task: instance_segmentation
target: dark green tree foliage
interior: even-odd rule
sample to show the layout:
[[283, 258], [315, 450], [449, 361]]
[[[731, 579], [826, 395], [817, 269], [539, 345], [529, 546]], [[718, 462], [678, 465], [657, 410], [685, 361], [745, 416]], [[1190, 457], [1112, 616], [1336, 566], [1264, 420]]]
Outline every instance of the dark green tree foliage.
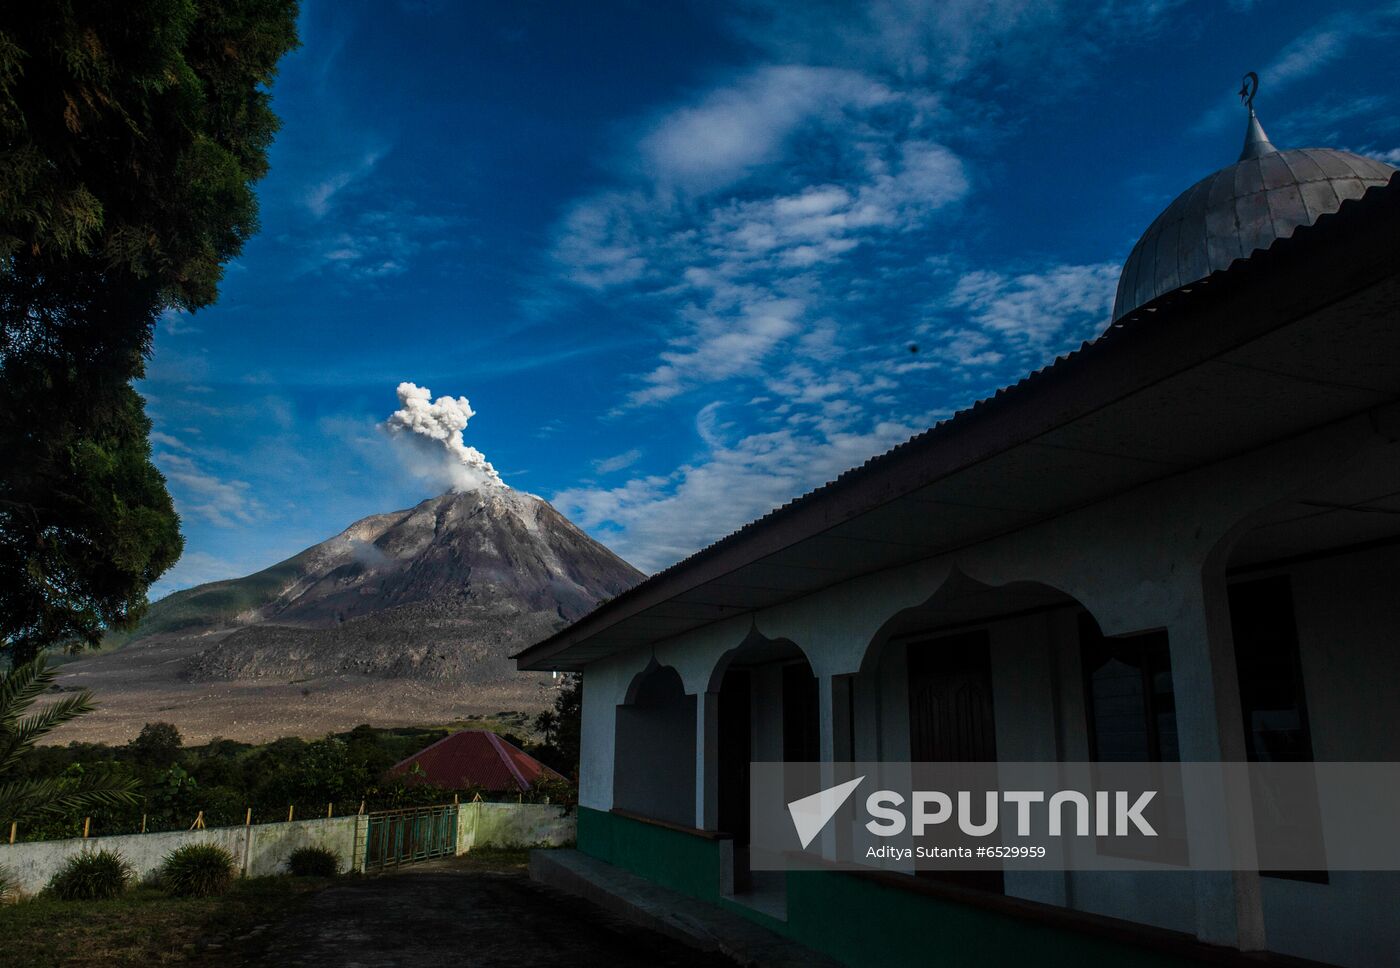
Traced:
[[161, 722], [145, 724], [136, 739], [132, 740], [128, 745], [137, 763], [144, 766], [167, 768], [173, 764], [178, 756], [182, 743], [182, 738], [177, 728], [173, 724]]
[[145, 608], [145, 588], [180, 556], [178, 523], [162, 478], [149, 461], [149, 424], [130, 382], [142, 375], [154, 322], [163, 310], [199, 308], [215, 300], [223, 266], [257, 228], [253, 183], [267, 172], [266, 152], [277, 127], [268, 89], [280, 57], [295, 46], [296, 0], [56, 0], [41, 4], [0, 4], [0, 454], [0, 640], [18, 664], [46, 645], [96, 643], [105, 628], [130, 628]]
[[[24, 758], [18, 776], [22, 781], [48, 784], [52, 791], [66, 794], [99, 777], [124, 781], [136, 795], [121, 803], [72, 805], [21, 821], [19, 835], [24, 841], [78, 837], [88, 816], [95, 836], [139, 831], [144, 817], [147, 831], [187, 830], [200, 811], [210, 827], [242, 824], [250, 808], [255, 824], [285, 820], [289, 804], [298, 818], [322, 817], [331, 803], [337, 815], [356, 814], [363, 800], [368, 811], [451, 802], [455, 795], [467, 803], [479, 792], [489, 800], [495, 795], [471, 789], [448, 790], [385, 776], [388, 768], [443, 737], [441, 729], [406, 727], [386, 729], [360, 726], [351, 731], [312, 741], [292, 737], [257, 746], [218, 738], [203, 747], [174, 747], [172, 763], [165, 760], [172, 748], [169, 742], [141, 744], [139, 740], [117, 747], [87, 743], [39, 747]], [[554, 781], [527, 792], [527, 800], [569, 803], [577, 799], [574, 788]], [[549, 754], [545, 747], [527, 742], [517, 744], [542, 761]], [[164, 724], [151, 724], [142, 734], [149, 739], [165, 733]], [[514, 802], [515, 792], [501, 795]], [[558, 766], [566, 774], [572, 767]]]
[[194, 309], [214, 301], [224, 262], [236, 255], [258, 224], [252, 183], [267, 173], [266, 153], [277, 127], [268, 92], [279, 59], [295, 46], [295, 0], [52, 0], [42, 4], [6, 4], [0, 27], [0, 254], [45, 271], [114, 273], [114, 281], [150, 280], [160, 305]]
[[552, 709], [544, 711], [536, 717], [535, 726], [542, 738], [541, 746], [536, 755], [539, 759], [577, 783], [581, 745], [582, 676], [569, 674], [559, 689]]

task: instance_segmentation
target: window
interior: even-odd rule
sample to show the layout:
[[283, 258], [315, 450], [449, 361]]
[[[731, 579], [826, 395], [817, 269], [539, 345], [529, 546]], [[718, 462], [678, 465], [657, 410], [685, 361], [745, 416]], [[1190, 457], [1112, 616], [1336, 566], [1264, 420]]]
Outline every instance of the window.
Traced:
[[1091, 756], [1095, 761], [1120, 762], [1177, 761], [1179, 757], [1174, 696], [1167, 636], [1163, 631], [1111, 638], [1103, 636], [1093, 618], [1086, 613], [1079, 616]]
[[[1251, 762], [1313, 762], [1314, 753], [1302, 677], [1301, 659], [1290, 582], [1286, 575], [1231, 584], [1228, 593], [1247, 756]], [[1315, 786], [1303, 791], [1291, 789], [1285, 794], [1256, 785], [1253, 794], [1256, 835], [1263, 841], [1286, 845], [1317, 844], [1321, 838], [1321, 822]], [[1263, 870], [1262, 875], [1328, 884], [1327, 871], [1289, 870]]]
[[1248, 757], [1253, 762], [1309, 762], [1314, 759], [1301, 673], [1301, 665], [1290, 583], [1286, 575], [1270, 578], [1233, 584], [1229, 589], [1231, 619]]
[[1104, 636], [1089, 613], [1080, 614], [1080, 629], [1090, 758], [1097, 762], [1145, 763], [1158, 764], [1147, 768], [1152, 788], [1163, 790], [1157, 838], [1145, 843], [1122, 843], [1110, 838], [1098, 838], [1097, 849], [1101, 854], [1184, 866], [1189, 856], [1185, 831], [1185, 805], [1180, 794], [1179, 757], [1175, 701], [1167, 633], [1159, 631], [1109, 638]]

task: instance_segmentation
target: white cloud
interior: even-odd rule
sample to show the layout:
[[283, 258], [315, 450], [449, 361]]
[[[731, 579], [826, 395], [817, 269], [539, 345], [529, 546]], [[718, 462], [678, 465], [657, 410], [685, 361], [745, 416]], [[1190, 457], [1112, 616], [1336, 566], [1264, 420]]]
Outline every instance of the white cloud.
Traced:
[[1066, 342], [1067, 337], [1085, 339], [1100, 332], [1107, 324], [1121, 267], [1115, 263], [1086, 265], [1055, 265], [1042, 271], [1009, 276], [998, 272], [981, 270], [965, 273], [958, 281], [948, 299], [949, 306], [966, 310], [975, 331], [953, 331], [949, 345], [964, 357], [975, 361], [998, 336], [1014, 350], [1042, 356], [1047, 345]]
[[[1265, 66], [1259, 70], [1261, 95], [1266, 96], [1306, 78], [1343, 57], [1351, 45], [1362, 39], [1371, 39], [1393, 33], [1400, 14], [1400, 4], [1393, 3], [1370, 11], [1364, 16], [1347, 13], [1334, 14], [1293, 38], [1281, 48]], [[1197, 126], [1197, 131], [1217, 130], [1235, 119], [1243, 126], [1243, 112], [1237, 97], [1222, 96], [1221, 101], [1205, 114]]]
[[150, 440], [154, 443], [172, 449], [182, 451], [190, 451], [189, 446], [175, 436], [159, 431], [153, 430], [150, 434]]
[[191, 313], [181, 309], [171, 308], [163, 311], [159, 318], [159, 324], [161, 331], [170, 336], [178, 336], [198, 333], [202, 331], [200, 327], [193, 325]]
[[633, 224], [645, 223], [648, 201], [639, 193], [607, 192], [574, 205], [563, 221], [554, 250], [555, 260], [566, 268], [567, 279], [596, 291], [635, 281], [641, 277], [647, 268], [647, 260], [643, 253], [643, 241]]
[[599, 535], [625, 559], [648, 571], [664, 567], [802, 493], [829, 480], [850, 467], [912, 435], [915, 426], [883, 421], [864, 433], [839, 433], [823, 439], [788, 429], [748, 435], [731, 446], [721, 446], [709, 451], [702, 461], [680, 467], [673, 474], [637, 477], [616, 488], [574, 488], [557, 493], [551, 502], [568, 518]]
[[171, 484], [177, 510], [182, 516], [200, 518], [218, 527], [231, 528], [254, 524], [264, 516], [263, 506], [253, 495], [249, 482], [236, 479], [225, 479], [203, 468], [193, 456], [159, 451], [155, 456], [157, 466]]
[[[844, 298], [846, 263], [860, 250], [927, 227], [934, 214], [967, 195], [972, 181], [961, 158], [931, 136], [931, 100], [926, 94], [896, 91], [847, 71], [771, 68], [752, 72], [656, 124], [637, 147], [644, 162], [623, 174], [632, 184], [602, 192], [575, 205], [561, 224], [553, 253], [565, 278], [589, 289], [657, 302], [676, 324], [652, 366], [626, 396], [624, 406], [656, 404], [701, 386], [743, 376], [758, 378], [780, 352], [840, 356], [824, 307], [831, 300]], [[760, 143], [740, 150], [730, 143], [752, 128], [764, 130]]]
[[352, 162], [321, 177], [306, 188], [302, 200], [307, 209], [317, 218], [323, 217], [330, 211], [333, 200], [345, 188], [369, 176], [384, 154], [383, 149], [373, 149], [365, 152]]
[[615, 473], [631, 466], [637, 462], [642, 455], [642, 451], [636, 447], [622, 453], [594, 461], [593, 466], [596, 472], [603, 475]]
[[409, 270], [414, 258], [426, 247], [454, 243], [454, 235], [463, 228], [460, 220], [449, 216], [421, 214], [402, 204], [397, 208], [378, 208], [359, 211], [341, 218], [333, 218], [321, 223], [306, 241], [307, 257], [303, 271], [330, 271], [355, 280], [368, 281], [399, 275]]
[[1354, 38], [1365, 30], [1365, 26], [1362, 20], [1349, 14], [1342, 14], [1330, 18], [1317, 27], [1296, 37], [1278, 53], [1264, 70], [1270, 85], [1281, 87], [1310, 75], [1341, 56]]
[[727, 86], [716, 89], [692, 106], [682, 107], [665, 116], [640, 142], [641, 166], [664, 188], [677, 186], [690, 191], [709, 191], [728, 186], [762, 164], [774, 163], [798, 128], [813, 124], [840, 125], [845, 116], [859, 114], [909, 98], [855, 71], [797, 65], [776, 65], [758, 69]]
[[151, 587], [148, 597], [153, 601], [179, 590], [210, 582], [240, 577], [254, 571], [256, 566], [248, 563], [228, 560], [203, 551], [185, 552], [176, 564]]
[[712, 300], [707, 308], [692, 306], [689, 312], [691, 331], [673, 342], [674, 349], [659, 354], [663, 362], [642, 378], [643, 387], [630, 394], [629, 402], [635, 405], [659, 402], [676, 396], [690, 387], [701, 383], [721, 381], [746, 372], [758, 372], [760, 363], [777, 344], [798, 331], [797, 319], [804, 307], [800, 301], [792, 299], [765, 299], [762, 294], [752, 293], [753, 298], [743, 298], [735, 307], [722, 306], [725, 296]]
[[1138, 41], [1162, 19], [1172, 0], [1148, 0], [1092, 11], [1050, 0], [880, 0], [857, 7], [842, 3], [789, 4], [750, 0], [737, 16], [742, 31], [769, 63], [743, 70], [638, 126], [633, 144], [614, 155], [612, 184], [574, 202], [557, 225], [552, 253], [557, 274], [620, 319], [658, 320], [655, 355], [620, 387], [616, 420], [640, 405], [690, 409], [702, 452], [669, 474], [635, 474], [622, 485], [569, 488], [554, 497], [558, 507], [644, 568], [666, 565], [932, 423], [928, 400], [959, 406], [1012, 366], [1038, 365], [1103, 328], [1119, 270], [1113, 264], [1051, 265], [1020, 272], [968, 265], [955, 220], [956, 206], [973, 195], [981, 173], [955, 146], [987, 144], [968, 133], [999, 110], [981, 84], [953, 84], [974, 75], [1001, 89], [1015, 84], [1026, 100], [1060, 96], [1086, 74], [1082, 63], [1118, 36]]

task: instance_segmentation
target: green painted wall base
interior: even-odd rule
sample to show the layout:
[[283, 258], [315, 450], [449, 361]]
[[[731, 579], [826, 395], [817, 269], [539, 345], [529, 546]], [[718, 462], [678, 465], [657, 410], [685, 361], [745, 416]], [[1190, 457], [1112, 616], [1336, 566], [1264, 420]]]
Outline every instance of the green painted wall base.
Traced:
[[787, 921], [776, 920], [719, 895], [721, 842], [583, 807], [578, 810], [578, 850], [691, 897], [714, 903], [857, 968], [888, 968], [900, 965], [1034, 965], [1038, 968], [1122, 968], [1166, 968], [1197, 963], [1184, 957], [983, 908], [916, 893], [838, 872], [798, 870], [787, 875]]
[[712, 902], [719, 899], [720, 869], [719, 842], [585, 807], [578, 807], [577, 846], [579, 850], [610, 864], [630, 871], [680, 893]]

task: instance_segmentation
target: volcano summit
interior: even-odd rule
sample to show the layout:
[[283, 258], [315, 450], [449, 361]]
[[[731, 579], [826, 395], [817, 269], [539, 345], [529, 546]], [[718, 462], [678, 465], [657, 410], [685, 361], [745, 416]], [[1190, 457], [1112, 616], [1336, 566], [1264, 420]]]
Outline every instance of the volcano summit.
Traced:
[[361, 519], [336, 536], [255, 574], [179, 591], [153, 604], [143, 622], [116, 652], [75, 662], [63, 669], [62, 685], [94, 688], [105, 710], [90, 718], [99, 738], [124, 736], [148, 720], [172, 720], [190, 737], [219, 734], [237, 739], [330, 729], [370, 721], [380, 724], [439, 721], [473, 712], [536, 708], [548, 701], [541, 677], [515, 672], [507, 657], [640, 581], [641, 573], [584, 533], [541, 499], [490, 481], [471, 490], [450, 491], [408, 509]]

